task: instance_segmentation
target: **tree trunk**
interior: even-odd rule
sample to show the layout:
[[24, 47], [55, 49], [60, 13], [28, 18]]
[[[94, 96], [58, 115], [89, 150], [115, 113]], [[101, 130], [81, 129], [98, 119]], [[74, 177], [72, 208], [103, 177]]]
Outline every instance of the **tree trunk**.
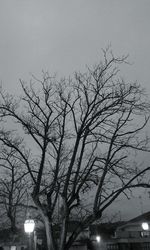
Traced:
[[14, 234], [16, 231], [17, 230], [15, 217], [10, 214], [8, 214], [9, 219], [10, 219], [11, 226], [11, 230]]
[[62, 225], [61, 235], [60, 239], [60, 243], [59, 250], [64, 250], [65, 248], [65, 243], [66, 229], [66, 219], [64, 219]]
[[46, 234], [47, 246], [47, 250], [56, 250], [56, 245], [55, 247], [53, 236], [51, 223], [47, 214], [47, 211], [43, 209], [38, 199], [32, 195], [33, 200], [39, 211], [42, 217], [45, 228]]
[[47, 250], [55, 250], [54, 242], [53, 239], [52, 234], [51, 227], [48, 217], [44, 216], [44, 221], [46, 233], [47, 245]]

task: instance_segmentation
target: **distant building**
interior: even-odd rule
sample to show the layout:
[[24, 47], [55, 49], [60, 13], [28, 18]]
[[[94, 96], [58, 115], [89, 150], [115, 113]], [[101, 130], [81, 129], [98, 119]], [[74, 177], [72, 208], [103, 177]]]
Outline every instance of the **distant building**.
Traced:
[[[92, 225], [81, 233], [76, 240], [70, 250], [150, 250], [150, 212], [147, 212], [133, 219], [126, 222], [106, 223], [100, 224], [96, 224]], [[19, 230], [14, 234], [9, 229], [0, 230], [0, 250], [26, 250], [28, 247], [28, 242], [29, 238], [27, 236], [23, 231]], [[36, 236], [35, 241], [36, 239], [36, 246], [33, 246], [35, 250], [41, 250], [46, 249], [46, 238], [44, 230], [38, 229], [40, 230], [36, 230], [36, 234], [31, 235]], [[69, 231], [68, 236], [69, 237], [79, 225], [80, 222], [76, 221], [71, 221], [68, 226]], [[57, 225], [56, 230], [56, 238], [61, 226]], [[143, 225], [146, 227], [142, 227], [142, 222], [146, 223]]]
[[146, 224], [150, 226], [150, 212], [147, 212], [129, 221], [118, 227], [117, 226], [116, 232], [116, 236], [115, 234], [116, 240], [117, 245], [118, 243], [119, 249], [120, 250], [131, 250], [150, 250], [150, 228], [147, 227], [147, 225], [145, 231], [142, 226], [142, 223], [148, 223]]
[[26, 249], [28, 244], [28, 240], [27, 237], [23, 231], [24, 230], [18, 230], [14, 233], [12, 233], [10, 229], [2, 229], [4, 230], [0, 230], [0, 250], [16, 250], [17, 247], [17, 250], [22, 250]]
[[[91, 226], [91, 236], [90, 238], [92, 242], [94, 250], [150, 250], [150, 212], [147, 212], [133, 219], [126, 222], [108, 223], [107, 223], [96, 225]], [[143, 222], [145, 226], [145, 230], [142, 226]]]
[[90, 228], [90, 237], [93, 247], [94, 250], [109, 250], [113, 249], [114, 250], [118, 250], [118, 245], [116, 239], [116, 229], [123, 224], [125, 223], [123, 222], [117, 222], [115, 223], [105, 223], [93, 225]]
[[[23, 229], [19, 229], [15, 232], [13, 232], [9, 229], [2, 229], [4, 230], [0, 230], [0, 250], [28, 250], [29, 248], [29, 236], [25, 233]], [[30, 237], [32, 248], [32, 249], [37, 250], [41, 250], [45, 249], [46, 238], [45, 237], [45, 232], [42, 230], [37, 229]]]

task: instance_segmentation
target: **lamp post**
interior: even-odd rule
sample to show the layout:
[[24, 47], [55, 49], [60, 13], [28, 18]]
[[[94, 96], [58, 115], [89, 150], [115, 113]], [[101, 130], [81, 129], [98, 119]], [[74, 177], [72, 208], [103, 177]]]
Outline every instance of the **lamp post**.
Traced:
[[25, 232], [28, 234], [29, 238], [29, 250], [32, 250], [31, 241], [31, 235], [33, 232], [35, 227], [35, 223], [34, 220], [30, 219], [26, 219], [28, 220], [25, 220], [24, 227]]

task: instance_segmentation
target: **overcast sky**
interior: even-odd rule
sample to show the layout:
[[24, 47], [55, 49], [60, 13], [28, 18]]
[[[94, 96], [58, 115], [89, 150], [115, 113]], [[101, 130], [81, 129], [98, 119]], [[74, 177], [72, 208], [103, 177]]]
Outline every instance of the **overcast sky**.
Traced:
[[150, 17], [150, 0], [56, 0], [0, 0], [0, 78], [6, 88], [14, 90], [18, 89], [19, 81], [19, 77], [27, 81], [30, 77], [30, 72], [40, 77], [42, 69], [47, 70], [52, 74], [56, 72], [62, 76], [66, 76], [70, 75], [76, 70], [85, 70], [85, 64], [91, 65], [99, 61], [102, 55], [101, 49], [106, 47], [110, 42], [115, 55], [130, 54], [130, 61], [134, 63], [131, 67], [125, 66], [125, 76], [132, 80], [138, 80], [144, 86], [150, 89], [149, 85], [150, 73], [150, 50], [149, 46], [150, 42], [150, 33], [149, 29]]
[[54, 0], [0, 0], [0, 79], [3, 84], [9, 91], [17, 93], [19, 86], [19, 78], [26, 80], [30, 80], [30, 72], [39, 77], [42, 70], [48, 70], [51, 75], [56, 72], [61, 76], [68, 76], [77, 70], [85, 71], [85, 65], [92, 65], [100, 60], [102, 55], [101, 49], [106, 47], [111, 43], [115, 55], [129, 54], [132, 66], [126, 65], [122, 73], [124, 77], [132, 81], [136, 80], [150, 92], [150, 85], [149, 81], [150, 77], [150, 30], [149, 26], [150, 22], [150, 0]]

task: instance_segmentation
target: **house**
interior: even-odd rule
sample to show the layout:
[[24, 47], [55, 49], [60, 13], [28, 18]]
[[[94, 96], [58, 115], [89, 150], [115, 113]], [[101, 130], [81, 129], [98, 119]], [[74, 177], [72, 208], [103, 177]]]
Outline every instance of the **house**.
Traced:
[[[70, 250], [150, 250], [150, 212], [147, 212], [126, 222], [107, 223], [97, 224], [92, 225], [87, 229], [82, 232], [74, 243]], [[7, 229], [6, 229], [0, 231], [0, 250], [24, 250], [28, 247], [29, 239], [23, 231], [19, 230], [14, 234]], [[34, 233], [31, 237], [36, 236], [36, 244], [35, 250], [41, 250], [46, 249], [46, 241], [45, 234], [44, 230], [36, 230], [36, 235]], [[80, 222], [76, 221], [71, 221], [68, 226], [69, 231], [68, 238], [79, 225]], [[57, 233], [60, 229], [60, 225], [57, 225], [55, 233], [57, 238]]]
[[108, 223], [101, 224], [92, 226], [91, 229], [91, 236], [90, 238], [92, 242], [94, 250], [146, 250], [150, 250], [150, 212], [147, 212], [126, 222]]
[[[150, 250], [150, 230], [148, 225], [150, 225], [150, 212], [147, 212], [129, 221], [118, 227], [117, 228], [115, 234], [116, 239], [116, 243], [119, 247], [119, 250], [126, 250], [130, 249], [135, 250]], [[146, 226], [144, 229], [143, 226], [143, 222]]]

